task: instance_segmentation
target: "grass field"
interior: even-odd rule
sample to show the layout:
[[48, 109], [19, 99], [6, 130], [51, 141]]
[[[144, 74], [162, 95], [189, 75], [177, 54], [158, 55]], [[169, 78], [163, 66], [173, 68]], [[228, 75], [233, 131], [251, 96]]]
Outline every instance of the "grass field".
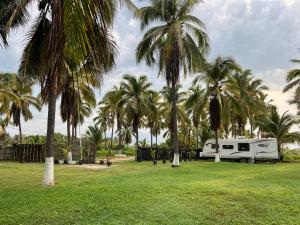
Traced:
[[112, 168], [101, 170], [94, 170], [82, 168], [73, 168], [66, 166], [55, 166], [56, 184], [55, 188], [45, 188], [41, 186], [43, 164], [0, 163], [0, 224], [105, 224], [170, 224], [174, 225], [209, 224], [281, 224], [299, 224], [300, 218], [300, 163], [288, 164], [256, 164], [224, 163], [216, 164], [208, 162], [191, 162], [183, 163], [181, 168], [172, 169], [169, 164], [159, 164], [155, 167], [149, 162], [138, 163], [132, 162], [119, 162]]

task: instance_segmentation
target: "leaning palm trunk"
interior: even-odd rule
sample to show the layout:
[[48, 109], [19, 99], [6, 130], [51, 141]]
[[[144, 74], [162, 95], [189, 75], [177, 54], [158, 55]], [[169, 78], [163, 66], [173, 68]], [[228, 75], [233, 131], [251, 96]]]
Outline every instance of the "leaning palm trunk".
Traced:
[[174, 156], [172, 165], [173, 167], [177, 167], [180, 166], [179, 157], [178, 136], [177, 133], [177, 106], [176, 101], [177, 103], [176, 94], [176, 85], [175, 80], [176, 79], [172, 78], [172, 143], [174, 151]]

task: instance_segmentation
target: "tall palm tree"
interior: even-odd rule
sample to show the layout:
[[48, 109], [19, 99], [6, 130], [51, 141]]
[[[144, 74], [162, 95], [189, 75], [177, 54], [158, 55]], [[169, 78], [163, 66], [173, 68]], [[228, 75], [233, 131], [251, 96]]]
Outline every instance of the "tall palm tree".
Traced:
[[205, 64], [202, 73], [195, 78], [193, 83], [196, 84], [200, 81], [204, 81], [207, 86], [207, 96], [210, 96], [210, 103], [209, 110], [210, 114], [211, 126], [215, 133], [216, 143], [216, 148], [215, 161], [218, 162], [220, 161], [218, 141], [218, 131], [220, 127], [222, 121], [228, 121], [230, 117], [231, 112], [227, 98], [227, 94], [225, 88], [224, 88], [228, 78], [233, 71], [240, 71], [240, 67], [237, 64], [234, 59], [230, 58], [223, 58], [219, 56], [212, 62]]
[[[136, 146], [138, 150], [139, 136], [139, 129], [141, 125], [142, 119], [147, 113], [149, 114], [151, 113], [148, 106], [148, 96], [154, 91], [150, 90], [151, 84], [147, 79], [147, 77], [143, 75], [138, 77], [131, 75], [127, 74], [123, 76], [124, 81], [121, 84], [124, 91], [124, 101], [126, 102], [125, 109], [127, 116], [128, 120], [132, 121], [132, 126], [135, 134], [136, 140]], [[137, 160], [139, 160], [139, 155], [137, 155]]]
[[185, 107], [187, 111], [191, 118], [191, 121], [195, 129], [193, 129], [196, 133], [195, 132], [196, 140], [196, 147], [198, 150], [199, 144], [199, 134], [198, 134], [201, 118], [205, 118], [207, 111], [204, 109], [207, 103], [207, 98], [205, 90], [200, 87], [199, 85], [195, 85], [189, 89], [187, 93], [187, 97], [185, 103]]
[[[96, 106], [96, 97], [93, 88], [100, 88], [100, 80], [95, 77], [91, 76], [91, 74], [87, 74], [80, 79], [76, 79], [70, 75], [66, 78], [61, 95], [60, 113], [62, 118], [63, 122], [67, 122], [67, 128], [68, 146], [72, 145], [71, 144], [71, 126], [72, 122], [76, 116], [79, 112], [80, 108], [79, 103], [81, 102], [85, 102], [93, 108]], [[71, 101], [74, 104], [70, 104]]]
[[270, 115], [265, 118], [263, 118], [259, 121], [258, 122], [262, 128], [262, 131], [266, 133], [267, 137], [272, 137], [277, 139], [278, 149], [278, 150], [281, 160], [283, 157], [282, 151], [284, 144], [291, 143], [299, 142], [299, 138], [300, 134], [299, 132], [292, 132], [289, 130], [293, 127], [292, 126], [299, 123], [299, 121], [297, 120], [291, 115], [286, 112], [284, 114], [280, 115], [278, 112], [277, 108], [273, 106], [271, 109]]
[[16, 84], [13, 89], [13, 93], [17, 96], [20, 102], [20, 105], [14, 102], [11, 104], [10, 109], [10, 119], [11, 117], [14, 125], [19, 127], [19, 141], [21, 145], [22, 143], [22, 131], [21, 120], [21, 116], [23, 116], [25, 122], [33, 118], [32, 112], [30, 110], [30, 106], [34, 106], [37, 110], [41, 111], [41, 105], [39, 97], [36, 97], [32, 96], [32, 86], [28, 85], [29, 84], [24, 84], [24, 82], [19, 79], [18, 78]]
[[251, 70], [244, 70], [246, 71], [238, 72], [234, 73], [233, 75], [228, 77], [228, 80], [225, 88], [231, 101], [231, 105], [233, 109], [233, 114], [232, 112], [233, 119], [237, 121], [238, 135], [242, 136], [245, 131], [245, 126], [249, 118], [250, 128], [250, 135], [253, 136], [253, 125], [254, 115], [256, 112], [264, 110], [265, 103], [262, 100], [264, 96], [264, 91], [269, 89], [268, 87], [262, 84], [264, 82], [259, 79], [255, 79], [252, 74]]
[[[148, 106], [151, 112], [151, 114], [147, 115], [147, 125], [150, 129], [150, 144], [151, 150], [153, 147], [153, 135], [158, 134], [154, 132], [159, 130], [156, 129], [155, 131], [155, 126], [159, 125], [158, 124], [158, 120], [160, 120], [160, 112], [159, 107], [160, 101], [160, 97], [159, 93], [155, 92], [152, 92], [148, 97]], [[157, 126], [156, 128], [158, 128]]]
[[[124, 91], [122, 86], [120, 87], [115, 86], [111, 91], [107, 92], [103, 98], [98, 104], [106, 108], [107, 108], [111, 116], [111, 130], [112, 128], [111, 137], [111, 147], [112, 149], [114, 131], [115, 121], [117, 122], [117, 131], [120, 131], [122, 127], [122, 119], [124, 112], [124, 106], [125, 102], [123, 97]], [[121, 135], [119, 135], [119, 150], [121, 150]]]
[[157, 65], [160, 74], [164, 75], [168, 84], [173, 88], [172, 111], [173, 125], [174, 131], [172, 135], [172, 143], [174, 151], [173, 167], [179, 166], [179, 154], [177, 132], [177, 128], [176, 87], [179, 82], [181, 69], [185, 75], [204, 63], [204, 57], [208, 50], [208, 37], [204, 30], [204, 25], [202, 21], [191, 15], [193, 8], [202, 0], [150, 0], [150, 5], [140, 9], [141, 29], [143, 30], [152, 23], [160, 23], [151, 28], [144, 34], [143, 39], [138, 46], [136, 56], [138, 62], [145, 60], [148, 66]]
[[118, 132], [122, 139], [122, 142], [127, 145], [131, 143], [132, 141], [132, 136], [134, 135], [133, 126], [132, 128], [132, 123], [126, 119], [125, 118], [122, 122], [122, 127], [120, 131], [118, 131]]
[[[164, 137], [168, 136], [172, 137], [174, 132], [177, 132], [174, 128], [173, 117], [173, 89], [170, 87], [164, 86], [161, 92], [161, 93], [163, 101], [161, 102], [160, 106], [161, 110], [161, 114], [164, 115], [165, 121], [164, 119], [165, 127], [168, 129], [166, 133], [165, 131]], [[177, 108], [176, 112], [176, 116], [177, 122], [175, 123], [182, 124], [187, 123], [189, 119], [185, 111], [184, 103], [185, 101], [185, 92], [179, 91], [180, 87], [181, 86], [177, 86], [176, 89], [176, 108]]]
[[[61, 90], [63, 75], [68, 74], [69, 68], [69, 64], [65, 59], [70, 59], [78, 67], [77, 71], [81, 71], [81, 76], [88, 72], [93, 71], [93, 76], [101, 76], [114, 65], [114, 56], [116, 52], [116, 47], [109, 29], [113, 22], [118, 2], [114, 0], [100, 1], [85, 1], [75, 0], [71, 1], [51, 0], [40, 0], [38, 6], [39, 13], [31, 28], [31, 30], [27, 36], [28, 42], [24, 50], [19, 71], [20, 76], [30, 79], [39, 80], [41, 85], [43, 101], [48, 103], [48, 116], [46, 150], [46, 163], [44, 179], [44, 185], [54, 185], [53, 152], [53, 143], [55, 120], [56, 100]], [[28, 0], [26, 1], [5, 1], [0, 20], [0, 30], [2, 39], [5, 40], [6, 35], [12, 29], [24, 24], [27, 20], [29, 14], [26, 9], [35, 0]], [[118, 1], [133, 7], [129, 0]]]

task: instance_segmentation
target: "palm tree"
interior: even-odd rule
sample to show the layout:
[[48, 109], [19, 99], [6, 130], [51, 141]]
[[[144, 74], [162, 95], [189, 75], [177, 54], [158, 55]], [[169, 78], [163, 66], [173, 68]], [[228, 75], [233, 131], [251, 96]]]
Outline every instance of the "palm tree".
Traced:
[[94, 163], [95, 163], [97, 148], [98, 144], [100, 144], [102, 139], [102, 132], [97, 125], [93, 126], [89, 126], [87, 131], [86, 133], [86, 137], [89, 141], [92, 147], [93, 157], [94, 155], [93, 162]]
[[[156, 135], [156, 139], [157, 139], [158, 125], [160, 118], [161, 117], [159, 107], [160, 101], [160, 97], [159, 93], [155, 92], [154, 92], [150, 94], [148, 98], [148, 106], [151, 112], [151, 114], [147, 115], [147, 125], [150, 129], [150, 141], [151, 151], [153, 147], [153, 135]], [[157, 146], [157, 143], [156, 144]]]
[[[149, 114], [151, 113], [148, 106], [148, 96], [154, 92], [150, 90], [151, 84], [147, 79], [147, 77], [143, 75], [138, 77], [131, 75], [127, 74], [123, 76], [124, 81], [121, 84], [124, 91], [124, 101], [126, 102], [125, 109], [127, 116], [128, 120], [132, 122], [132, 126], [136, 137], [136, 146], [138, 150], [139, 136], [139, 129], [141, 125], [142, 119], [147, 113]], [[140, 160], [139, 155], [137, 155], [137, 160]]]
[[[69, 69], [69, 63], [67, 59], [76, 65], [81, 77], [85, 74], [93, 71], [93, 76], [101, 76], [114, 66], [114, 56], [116, 52], [116, 47], [109, 29], [112, 24], [118, 3], [114, 0], [107, 0], [104, 5], [102, 1], [84, 1], [74, 0], [70, 5], [70, 1], [52, 0], [39, 1], [38, 7], [39, 13], [32, 26], [31, 30], [27, 36], [28, 42], [24, 50], [19, 71], [20, 76], [32, 80], [39, 80], [41, 85], [42, 95], [43, 101], [48, 103], [48, 116], [46, 150], [46, 163], [44, 181], [44, 185], [54, 185], [53, 152], [53, 144], [56, 104], [56, 100], [61, 90], [63, 75], [68, 73]], [[24, 24], [27, 20], [29, 14], [26, 9], [35, 0], [29, 0], [25, 1], [4, 1], [4, 8], [1, 12], [0, 25], [1, 38], [6, 42], [6, 35], [12, 29]], [[128, 0], [119, 1], [133, 8], [133, 4]]]
[[[100, 88], [100, 80], [95, 77], [91, 76], [91, 74], [86, 74], [83, 78], [79, 79], [75, 79], [70, 74], [67, 78], [64, 84], [61, 96], [60, 112], [63, 122], [67, 122], [67, 126], [68, 146], [72, 145], [71, 144], [71, 126], [72, 122], [78, 113], [80, 108], [79, 103], [81, 102], [85, 102], [94, 108], [96, 104], [96, 99], [95, 94], [93, 88]], [[70, 104], [71, 101], [74, 104]]]
[[25, 122], [33, 118], [32, 112], [30, 110], [30, 106], [33, 106], [40, 111], [41, 109], [41, 104], [39, 98], [37, 97], [32, 96], [32, 87], [27, 84], [24, 85], [24, 82], [18, 79], [17, 80], [16, 84], [13, 89], [13, 93], [17, 96], [20, 102], [20, 105], [14, 102], [11, 104], [10, 109], [10, 117], [12, 118], [13, 122], [14, 125], [19, 127], [19, 141], [21, 145], [22, 143], [22, 131], [21, 120], [21, 116], [23, 116]]
[[[291, 104], [296, 104], [298, 110], [298, 114], [300, 114], [300, 69], [293, 69], [288, 72], [287, 77], [286, 79], [288, 83], [284, 89], [283, 92], [286, 92], [292, 89], [295, 89], [295, 92], [293, 98], [288, 102]], [[296, 59], [295, 59], [290, 60], [294, 63], [300, 63], [300, 60]]]
[[209, 108], [211, 125], [212, 131], [213, 129], [215, 133], [216, 143], [216, 148], [215, 161], [218, 162], [220, 161], [218, 141], [218, 131], [220, 127], [222, 121], [227, 121], [230, 117], [231, 113], [228, 100], [227, 99], [227, 95], [228, 95], [224, 89], [226, 83], [228, 78], [233, 71], [240, 71], [240, 67], [237, 64], [234, 59], [230, 58], [223, 58], [219, 56], [211, 63], [206, 63], [204, 66], [203, 72], [195, 78], [194, 83], [195, 85], [200, 81], [204, 81], [207, 86], [207, 96], [210, 96], [210, 103]]
[[3, 114], [9, 114], [10, 105], [13, 101], [16, 105], [20, 106], [20, 101], [18, 97], [12, 90], [15, 87], [16, 83], [16, 74], [8, 73], [0, 73], [0, 115]]
[[283, 154], [282, 150], [284, 146], [284, 144], [291, 143], [299, 142], [299, 138], [300, 134], [299, 132], [292, 132], [289, 130], [293, 127], [292, 126], [299, 123], [299, 121], [297, 120], [291, 115], [286, 112], [284, 114], [280, 115], [276, 107], [272, 105], [270, 115], [265, 118], [263, 118], [259, 121], [258, 122], [262, 128], [262, 131], [265, 132], [267, 137], [272, 137], [277, 139], [278, 149], [279, 154], [281, 159], [283, 159]]
[[[111, 148], [112, 150], [115, 121], [116, 119], [117, 125], [117, 131], [120, 131], [122, 128], [122, 119], [124, 112], [122, 111], [124, 111], [123, 107], [125, 102], [123, 97], [124, 91], [122, 86], [120, 87], [115, 86], [111, 91], [107, 92], [103, 98], [99, 103], [99, 105], [100, 105], [107, 109], [107, 110], [110, 115], [112, 132], [111, 133]], [[121, 135], [119, 135], [119, 150], [121, 150]]]
[[126, 119], [125, 118], [122, 122], [122, 127], [120, 131], [118, 131], [118, 132], [122, 139], [122, 142], [127, 145], [131, 143], [132, 141], [132, 136], [134, 135], [134, 131], [132, 127], [132, 123]]
[[252, 74], [251, 70], [246, 70], [241, 72], [237, 72], [231, 76], [229, 76], [225, 88], [228, 94], [229, 92], [228, 98], [230, 98], [231, 104], [233, 111], [232, 115], [233, 119], [237, 121], [238, 135], [242, 136], [245, 131], [245, 126], [249, 118], [250, 128], [250, 132], [251, 138], [253, 135], [253, 131], [254, 115], [259, 111], [263, 111], [265, 104], [263, 100], [265, 90], [268, 90], [268, 87], [262, 84], [264, 82], [259, 79], [255, 79]]
[[195, 131], [196, 139], [196, 147], [198, 150], [199, 144], [199, 133], [198, 135], [200, 120], [201, 122], [201, 118], [205, 118], [207, 112], [204, 109], [207, 103], [207, 98], [205, 90], [200, 87], [199, 85], [195, 85], [188, 90], [187, 94], [187, 98], [185, 102], [185, 107], [187, 111], [191, 118], [192, 123], [195, 129], [192, 129]]
[[148, 66], [157, 65], [159, 70], [159, 74], [163, 74], [166, 78], [167, 84], [172, 86], [173, 92], [172, 119], [174, 132], [172, 134], [172, 143], [174, 151], [174, 155], [173, 166], [179, 166], [179, 154], [177, 133], [176, 102], [176, 87], [179, 82], [181, 68], [185, 75], [203, 64], [204, 60], [204, 56], [207, 52], [209, 47], [207, 35], [204, 30], [204, 25], [202, 21], [191, 15], [193, 8], [202, 0], [150, 0], [150, 6], [144, 7], [140, 9], [141, 29], [144, 30], [149, 24], [159, 22], [160, 24], [149, 29], [144, 35], [143, 39], [138, 46], [136, 56], [138, 62], [145, 60]]
[[[173, 120], [173, 110], [172, 112], [173, 106], [173, 89], [170, 87], [164, 86], [161, 92], [161, 93], [163, 100], [160, 105], [161, 110], [161, 114], [164, 115], [165, 121], [164, 120], [165, 126], [168, 130], [169, 131], [165, 132], [164, 137], [168, 136], [172, 137], [174, 132], [176, 132], [173, 125], [174, 125]], [[176, 106], [177, 110], [176, 111], [176, 115], [177, 123], [181, 124], [188, 123], [189, 119], [185, 111], [184, 105], [185, 99], [185, 92], [183, 92], [179, 91], [180, 87], [181, 86], [177, 86], [176, 89]]]
[[103, 131], [104, 135], [104, 139], [105, 149], [107, 149], [107, 142], [106, 144], [107, 138], [106, 133], [109, 125], [109, 121], [111, 121], [110, 116], [107, 111], [107, 108], [103, 107], [100, 107], [98, 111], [98, 114], [93, 120], [97, 126], [100, 126], [100, 129]]

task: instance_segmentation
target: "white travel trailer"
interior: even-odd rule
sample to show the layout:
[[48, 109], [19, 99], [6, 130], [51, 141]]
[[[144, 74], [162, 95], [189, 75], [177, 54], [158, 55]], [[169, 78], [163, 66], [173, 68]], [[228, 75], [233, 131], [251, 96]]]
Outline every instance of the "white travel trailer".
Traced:
[[[273, 139], [247, 139], [242, 137], [237, 139], [219, 139], [219, 148], [220, 158], [227, 159], [238, 159], [242, 160], [246, 159], [249, 162], [253, 162], [256, 160], [275, 160], [279, 159], [277, 144], [277, 139], [271, 138]], [[210, 158], [215, 157], [216, 153], [216, 144], [215, 139], [209, 139], [205, 144], [202, 155], [205, 158]]]

